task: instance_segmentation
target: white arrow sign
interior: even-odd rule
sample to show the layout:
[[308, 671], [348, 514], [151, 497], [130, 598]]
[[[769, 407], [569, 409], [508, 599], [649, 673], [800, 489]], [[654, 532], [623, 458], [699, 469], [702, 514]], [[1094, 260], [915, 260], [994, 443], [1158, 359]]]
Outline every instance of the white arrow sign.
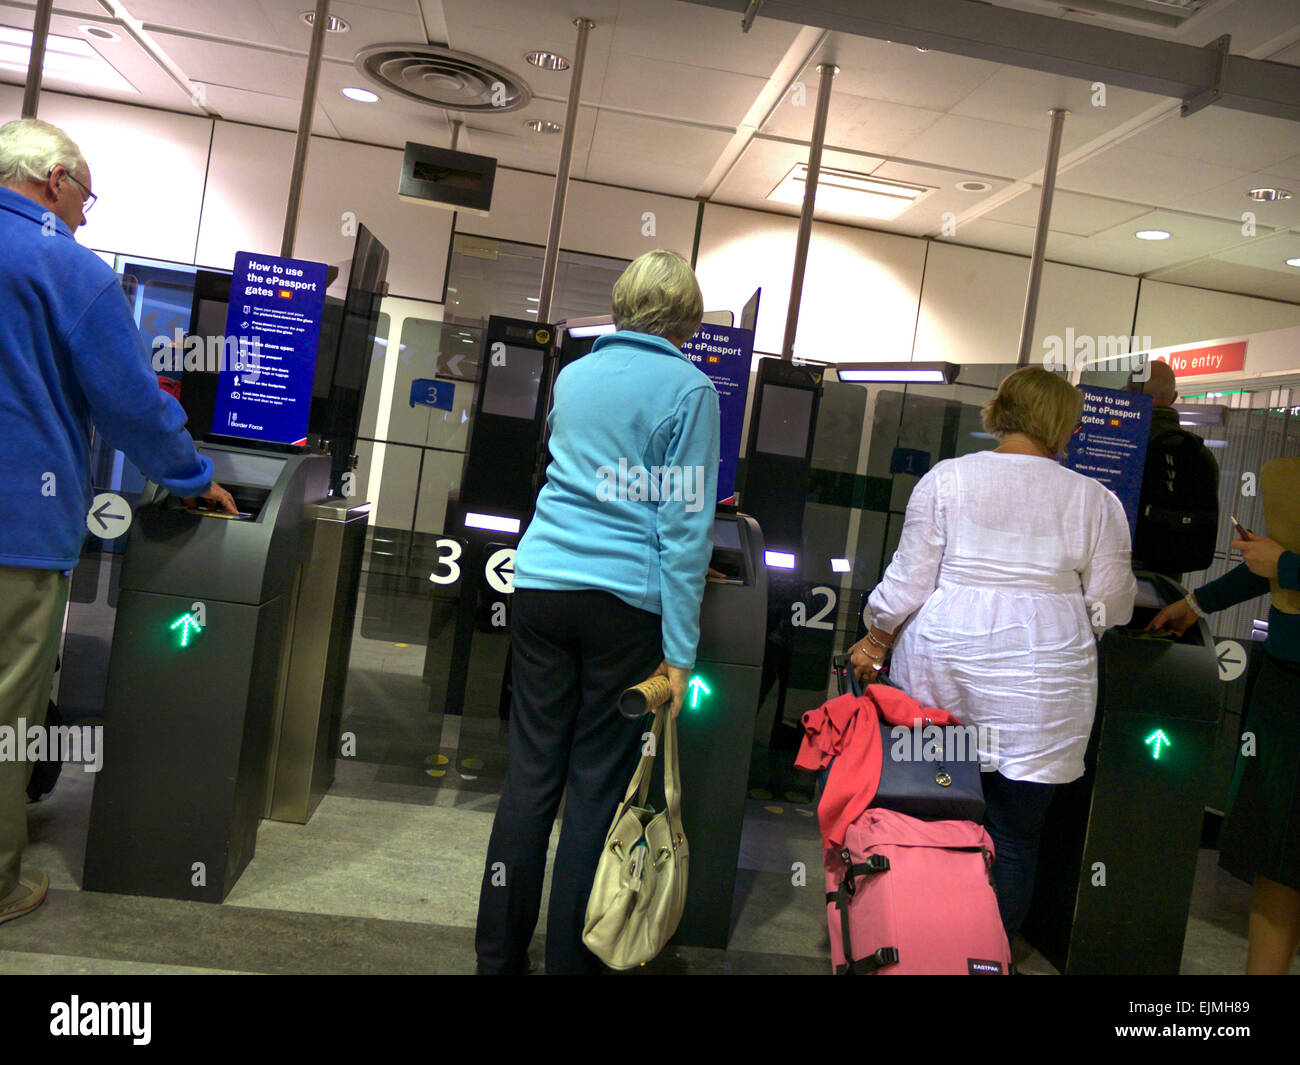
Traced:
[[1220, 679], [1225, 682], [1230, 682], [1241, 676], [1246, 667], [1247, 657], [1244, 647], [1236, 640], [1221, 640], [1216, 643], [1215, 647]]
[[485, 576], [490, 586], [499, 593], [508, 595], [514, 592], [514, 561], [516, 553], [516, 548], [507, 548], [496, 551], [489, 556], [485, 565]]
[[129, 527], [133, 517], [131, 507], [122, 497], [113, 493], [100, 493], [94, 497], [87, 519], [87, 528], [93, 534], [105, 540], [115, 539], [125, 533]]

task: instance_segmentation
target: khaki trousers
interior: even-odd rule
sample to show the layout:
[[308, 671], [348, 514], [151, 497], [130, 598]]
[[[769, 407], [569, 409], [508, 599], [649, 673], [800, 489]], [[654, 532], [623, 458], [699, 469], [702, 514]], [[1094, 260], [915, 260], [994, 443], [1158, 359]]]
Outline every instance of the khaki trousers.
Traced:
[[18, 884], [23, 850], [27, 845], [26, 790], [33, 765], [25, 759], [25, 751], [15, 749], [19, 721], [24, 719], [29, 730], [44, 724], [57, 657], [70, 579], [58, 571], [30, 568], [0, 567], [0, 746], [0, 835], [0, 899], [9, 894]]

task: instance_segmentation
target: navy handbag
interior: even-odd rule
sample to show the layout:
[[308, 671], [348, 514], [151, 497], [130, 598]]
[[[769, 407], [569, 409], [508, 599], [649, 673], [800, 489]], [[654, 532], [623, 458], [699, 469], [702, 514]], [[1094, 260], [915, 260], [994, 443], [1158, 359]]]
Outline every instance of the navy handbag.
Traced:
[[[974, 729], [958, 726], [921, 725], [910, 728], [891, 725], [881, 717], [879, 721], [882, 743], [881, 775], [872, 806], [892, 810], [923, 820], [966, 820], [982, 824], [985, 806]], [[849, 662], [849, 655], [836, 655], [832, 662], [841, 694], [863, 695], [864, 691]], [[829, 765], [820, 779], [822, 787], [829, 772]], [[864, 694], [875, 703], [869, 689]], [[890, 683], [882, 677], [876, 683]]]

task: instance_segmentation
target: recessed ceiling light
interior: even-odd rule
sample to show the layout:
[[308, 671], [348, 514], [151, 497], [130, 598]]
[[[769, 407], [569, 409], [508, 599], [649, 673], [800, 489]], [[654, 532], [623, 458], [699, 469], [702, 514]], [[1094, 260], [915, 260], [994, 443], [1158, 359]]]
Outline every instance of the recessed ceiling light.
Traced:
[[527, 53], [524, 58], [531, 64], [543, 69], [553, 71], [562, 71], [568, 69], [570, 64], [568, 59], [560, 55], [543, 50]]
[[1171, 235], [1168, 231], [1154, 229], [1150, 230], [1145, 230], [1137, 231], [1134, 235], [1139, 239], [1154, 241], [1168, 239]]
[[962, 191], [971, 192], [987, 191], [991, 188], [991, 184], [981, 181], [970, 180], [958, 183], [957, 188]]
[[1271, 202], [1287, 200], [1292, 197], [1292, 193], [1288, 190], [1264, 187], [1252, 189], [1247, 193], [1248, 198], [1256, 202]]
[[[341, 33], [348, 32], [351, 25], [344, 20], [333, 15], [329, 15], [326, 27], [327, 32], [334, 33]], [[309, 26], [314, 26], [315, 11], [306, 11], [301, 13], [300, 19]]]
[[367, 89], [356, 87], [346, 87], [341, 90], [341, 94], [350, 99], [358, 102], [371, 103], [378, 101], [380, 99], [379, 95]]
[[[816, 194], [816, 207], [824, 210], [886, 220], [897, 217], [934, 190], [928, 187], [874, 178], [861, 173], [824, 167], [820, 171]], [[797, 163], [767, 197], [771, 201], [802, 206], [807, 177], [807, 163]]]
[[562, 130], [562, 125], [546, 120], [528, 120], [524, 124], [535, 132], [545, 134], [555, 134]]
[[1293, 267], [1300, 268], [1300, 257], [1296, 257], [1294, 258], [1290, 258], [1286, 260], [1286, 264]]
[[101, 41], [110, 42], [115, 42], [120, 41], [119, 35], [107, 28], [95, 25], [83, 25], [78, 28], [86, 35]]

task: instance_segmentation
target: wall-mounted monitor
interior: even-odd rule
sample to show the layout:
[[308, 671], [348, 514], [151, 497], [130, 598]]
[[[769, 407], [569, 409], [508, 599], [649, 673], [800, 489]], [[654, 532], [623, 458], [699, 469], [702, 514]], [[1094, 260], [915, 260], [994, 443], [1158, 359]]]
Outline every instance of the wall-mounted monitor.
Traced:
[[398, 197], [404, 201], [485, 215], [490, 211], [496, 167], [496, 159], [407, 141], [398, 188]]

